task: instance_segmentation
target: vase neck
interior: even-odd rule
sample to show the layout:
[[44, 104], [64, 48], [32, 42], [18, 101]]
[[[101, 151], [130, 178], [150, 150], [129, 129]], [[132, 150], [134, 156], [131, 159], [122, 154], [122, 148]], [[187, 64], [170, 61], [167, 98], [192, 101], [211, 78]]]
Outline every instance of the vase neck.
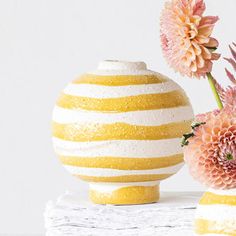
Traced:
[[105, 71], [109, 70], [118, 71], [140, 71], [147, 70], [147, 67], [145, 63], [143, 62], [131, 62], [127, 61], [111, 60], [107, 60], [100, 62], [97, 69], [99, 70], [103, 70]]

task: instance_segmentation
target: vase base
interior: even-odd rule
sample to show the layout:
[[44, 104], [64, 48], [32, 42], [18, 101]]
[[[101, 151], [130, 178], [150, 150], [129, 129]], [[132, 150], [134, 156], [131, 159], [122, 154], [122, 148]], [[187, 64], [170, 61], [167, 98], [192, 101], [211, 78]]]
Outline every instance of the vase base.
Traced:
[[157, 202], [160, 196], [159, 189], [159, 182], [154, 181], [150, 182], [146, 182], [118, 183], [90, 183], [90, 187], [89, 194], [91, 201], [97, 204], [103, 204], [124, 205], [128, 205], [141, 204]]

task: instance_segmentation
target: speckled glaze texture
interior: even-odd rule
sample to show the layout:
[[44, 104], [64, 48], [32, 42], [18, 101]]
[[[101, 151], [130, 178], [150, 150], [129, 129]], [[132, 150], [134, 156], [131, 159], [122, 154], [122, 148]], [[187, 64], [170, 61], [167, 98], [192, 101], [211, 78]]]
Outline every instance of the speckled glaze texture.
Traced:
[[195, 229], [196, 235], [223, 235], [236, 236], [236, 189], [223, 190], [219, 190], [209, 189], [202, 197], [198, 205], [196, 213], [195, 224]]
[[65, 168], [73, 175], [90, 182], [90, 197], [93, 202], [104, 204], [137, 204], [155, 202], [159, 199], [159, 182], [176, 173], [183, 166], [183, 155], [180, 141], [183, 133], [189, 132], [193, 116], [192, 108], [186, 95], [179, 85], [161, 74], [148, 70], [145, 63], [139, 62], [104, 61], [100, 63], [97, 70], [78, 77], [64, 89], [57, 102], [53, 112], [53, 142], [55, 150]]

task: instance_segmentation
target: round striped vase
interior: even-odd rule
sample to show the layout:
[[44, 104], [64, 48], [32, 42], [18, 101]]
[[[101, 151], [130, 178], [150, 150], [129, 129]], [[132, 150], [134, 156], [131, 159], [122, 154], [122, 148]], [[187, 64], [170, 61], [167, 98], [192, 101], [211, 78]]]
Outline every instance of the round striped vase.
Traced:
[[53, 112], [53, 141], [56, 152], [65, 168], [72, 174], [90, 183], [90, 197], [93, 202], [103, 204], [137, 204], [155, 202], [159, 199], [159, 182], [176, 173], [183, 166], [183, 155], [180, 143], [183, 134], [189, 132], [193, 116], [192, 108], [186, 95], [179, 85], [161, 74], [148, 70], [145, 63], [141, 62], [104, 61], [99, 64], [97, 70], [80, 76], [67, 86], [59, 98]]
[[208, 236], [212, 235], [217, 236], [217, 235], [221, 236], [225, 236], [227, 235], [232, 236], [236, 236], [236, 189], [226, 190], [216, 190], [210, 189], [203, 195], [201, 199], [197, 208], [195, 223], [195, 229], [196, 235], [203, 235]]

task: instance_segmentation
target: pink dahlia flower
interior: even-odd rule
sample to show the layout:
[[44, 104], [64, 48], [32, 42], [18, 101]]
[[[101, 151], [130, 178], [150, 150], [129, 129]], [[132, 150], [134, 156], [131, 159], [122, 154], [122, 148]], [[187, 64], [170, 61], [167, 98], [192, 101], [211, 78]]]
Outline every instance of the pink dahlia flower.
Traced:
[[198, 78], [205, 75], [212, 70], [212, 60], [216, 60], [221, 56], [218, 54], [212, 51], [218, 47], [218, 41], [210, 36], [219, 17], [213, 16], [203, 16], [206, 7], [203, 0], [168, 0], [166, 4], [161, 16], [161, 38], [163, 54], [169, 64], [175, 71], [180, 73], [189, 77], [196, 77]]
[[194, 129], [194, 136], [188, 139], [189, 143], [184, 148], [184, 154], [185, 160], [189, 168], [191, 175], [197, 180], [209, 187], [220, 189], [225, 189], [236, 188], [236, 110], [229, 109], [231, 107], [227, 107], [222, 110], [217, 110], [213, 112], [209, 112], [204, 115], [197, 116], [197, 121], [206, 123]]
[[230, 86], [226, 89], [223, 95], [223, 99], [222, 99], [225, 105], [225, 106], [229, 106], [233, 109], [236, 109], [236, 85], [234, 86], [230, 87], [232, 86]]
[[[224, 104], [224, 106], [228, 106], [232, 108], [230, 109], [235, 109], [236, 107], [236, 79], [234, 75], [234, 74], [236, 71], [236, 51], [233, 47], [229, 46], [232, 56], [232, 58], [224, 58], [226, 61], [230, 63], [233, 69], [234, 73], [227, 69], [225, 69], [227, 76], [233, 85], [234, 86], [228, 86], [226, 89], [224, 88], [215, 80], [215, 85], [220, 96]], [[233, 46], [236, 47], [236, 44], [234, 43], [233, 42]]]

